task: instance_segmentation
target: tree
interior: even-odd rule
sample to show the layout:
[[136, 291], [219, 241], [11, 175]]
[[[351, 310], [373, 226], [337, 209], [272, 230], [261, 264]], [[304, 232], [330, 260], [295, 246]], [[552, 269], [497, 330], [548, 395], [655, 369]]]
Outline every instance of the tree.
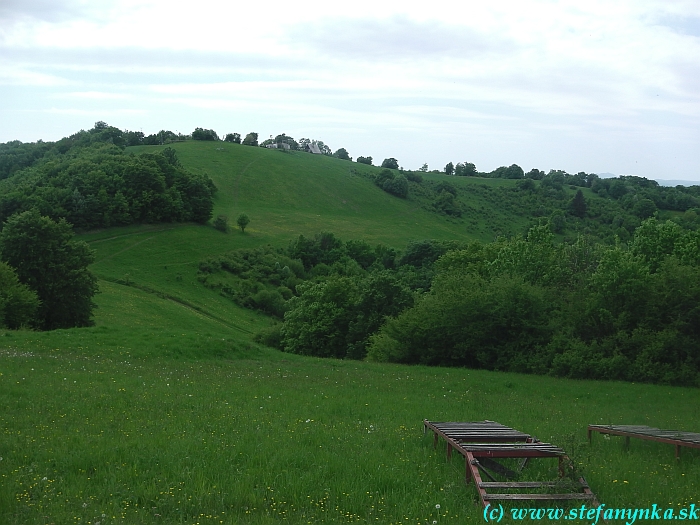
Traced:
[[249, 217], [244, 213], [242, 213], [238, 216], [237, 220], [237, 224], [241, 230], [241, 232], [244, 232], [245, 228], [246, 228], [250, 221]]
[[214, 228], [225, 233], [228, 231], [228, 219], [226, 215], [218, 215], [214, 221], [213, 224]]
[[208, 129], [199, 128], [195, 128], [191, 136], [193, 140], [214, 141], [218, 141], [219, 139], [218, 134], [214, 130]]
[[344, 148], [339, 148], [333, 155], [333, 156], [342, 160], [345, 160], [352, 161], [352, 157], [350, 157], [346, 149]]
[[447, 175], [453, 175], [454, 171], [454, 164], [451, 162], [450, 162], [446, 165], [444, 170]]
[[368, 165], [372, 165], [373, 160], [371, 156], [367, 157], [363, 157], [361, 156], [357, 158], [356, 162]]
[[457, 176], [476, 176], [477, 172], [476, 167], [473, 163], [466, 162], [464, 163], [459, 163], [455, 166], [454, 173]]
[[645, 219], [652, 217], [657, 210], [656, 204], [650, 199], [645, 198], [639, 200], [634, 206], [632, 212], [640, 218]]
[[36, 293], [30, 289], [27, 285], [20, 283], [16, 273], [14, 269], [6, 263], [0, 261], [0, 327], [6, 327], [11, 329], [15, 329], [33, 324], [35, 314], [40, 304]]
[[413, 298], [410, 292], [397, 281], [396, 277], [386, 271], [371, 273], [367, 278], [334, 276], [318, 283], [305, 283], [297, 287], [300, 295], [289, 300], [282, 330], [282, 345], [286, 352], [327, 357], [361, 359], [365, 357], [368, 337], [377, 330], [387, 316], [393, 316], [412, 304]]
[[19, 280], [34, 290], [41, 301], [37, 317], [38, 326], [46, 330], [93, 325], [92, 311], [95, 306], [92, 299], [98, 289], [96, 277], [87, 269], [94, 259], [93, 253], [85, 242], [73, 240], [72, 226], [63, 219], [56, 223], [48, 217], [41, 216], [36, 209], [11, 216], [6, 222], [0, 238], [0, 258], [16, 269]]
[[522, 191], [535, 191], [536, 185], [533, 179], [526, 178], [516, 181], [516, 188]]
[[254, 146], [258, 146], [258, 133], [252, 132], [247, 134], [242, 143], [243, 145]]
[[299, 150], [299, 144], [296, 140], [289, 136], [284, 133], [276, 136], [273, 142], [275, 144], [287, 144], [291, 150]]
[[424, 163], [418, 171], [423, 172], [428, 172], [429, 168], [427, 163]]
[[398, 161], [394, 158], [387, 158], [382, 162], [381, 167], [383, 168], [394, 169], [398, 169], [399, 167]]
[[239, 133], [228, 133], [225, 138], [225, 142], [228, 142], [240, 144], [241, 142], [241, 137]]
[[375, 184], [387, 192], [405, 199], [408, 194], [408, 181], [403, 174], [396, 175], [389, 169], [384, 168], [375, 178]]
[[579, 189], [572, 200], [569, 205], [570, 210], [573, 215], [580, 218], [584, 218], [586, 214], [587, 209], [587, 205], [585, 199], [581, 190]]
[[563, 233], [566, 226], [566, 222], [564, 213], [560, 210], [554, 210], [551, 214], [549, 220], [549, 225], [552, 232], [558, 234]]
[[522, 168], [516, 164], [514, 164], [508, 167], [502, 166], [498, 168], [491, 173], [491, 176], [495, 178], [518, 179], [524, 178], [524, 172]]

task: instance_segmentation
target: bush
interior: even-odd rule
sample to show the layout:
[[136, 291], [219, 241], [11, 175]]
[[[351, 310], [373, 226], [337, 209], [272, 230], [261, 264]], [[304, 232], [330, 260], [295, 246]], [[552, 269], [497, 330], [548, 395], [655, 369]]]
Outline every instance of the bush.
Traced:
[[406, 198], [408, 195], [408, 182], [405, 176], [401, 174], [396, 175], [389, 169], [383, 169], [377, 176], [375, 179], [375, 184], [385, 191], [402, 198]]
[[218, 141], [219, 139], [218, 135], [215, 131], [210, 129], [196, 128], [191, 135], [193, 140], [212, 141]]
[[389, 159], [384, 159], [384, 160], [381, 165], [382, 168], [393, 169], [399, 169], [399, 165], [397, 160], [394, 158], [387, 158]]
[[215, 229], [216, 229], [225, 233], [228, 231], [228, 219], [226, 215], [218, 215], [214, 221], [213, 225]]
[[282, 331], [281, 333], [282, 324], [276, 323], [269, 327], [261, 330], [256, 333], [253, 338], [255, 342], [280, 350], [282, 349]]
[[20, 282], [14, 269], [7, 264], [0, 261], [0, 327], [6, 327], [12, 329], [16, 329], [34, 324], [34, 316], [39, 307], [39, 300], [35, 292], [28, 287]]

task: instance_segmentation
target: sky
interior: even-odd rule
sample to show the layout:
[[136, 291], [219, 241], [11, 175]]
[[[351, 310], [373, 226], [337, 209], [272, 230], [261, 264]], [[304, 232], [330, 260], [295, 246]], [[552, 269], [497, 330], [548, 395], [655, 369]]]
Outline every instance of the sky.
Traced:
[[324, 141], [334, 151], [343, 146], [353, 158], [372, 156], [376, 164], [392, 156], [406, 169], [443, 169], [448, 162], [473, 162], [480, 172], [515, 163], [524, 168], [641, 176], [658, 179], [700, 180], [700, 0], [580, 0], [424, 2], [365, 1], [341, 2], [239, 2], [212, 0], [185, 3], [155, 0], [0, 0], [0, 141], [53, 141], [103, 121], [122, 129], [154, 133], [163, 129], [189, 134], [198, 126], [223, 134], [257, 132], [261, 140], [282, 133]]

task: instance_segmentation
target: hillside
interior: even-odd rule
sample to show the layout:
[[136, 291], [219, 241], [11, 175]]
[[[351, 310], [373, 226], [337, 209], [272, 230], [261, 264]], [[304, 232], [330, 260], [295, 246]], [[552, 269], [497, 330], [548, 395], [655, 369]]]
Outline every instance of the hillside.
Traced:
[[[474, 486], [464, 486], [464, 465], [458, 458], [445, 463], [444, 451], [421, 433], [422, 420], [498, 420], [565, 448], [602, 502], [609, 507], [646, 507], [656, 504], [677, 509], [699, 504], [700, 454], [685, 449], [677, 462], [670, 446], [636, 441], [626, 450], [621, 440], [596, 438], [589, 446], [585, 432], [587, 423], [647, 424], [685, 430], [700, 429], [698, 389], [612, 382], [580, 381], [479, 370], [384, 364], [308, 357], [278, 352], [253, 342], [252, 334], [271, 323], [267, 316], [238, 306], [198, 281], [199, 261], [240, 248], [285, 247], [298, 236], [330, 231], [345, 240], [362, 239], [403, 250], [410, 241], [426, 239], [491, 241], [497, 233], [522, 233], [533, 220], [527, 195], [517, 191], [517, 181], [423, 174], [426, 189], [401, 200], [384, 192], [367, 176], [380, 170], [322, 156], [292, 154], [228, 144], [191, 141], [172, 145], [185, 168], [197, 174], [207, 173], [219, 189], [214, 198], [214, 215], [247, 213], [252, 220], [246, 231], [219, 232], [210, 225], [165, 223], [111, 228], [80, 234], [97, 253], [91, 269], [100, 278], [94, 327], [43, 332], [0, 330], [0, 522], [11, 524], [40, 523], [253, 523], [483, 523]], [[463, 215], [454, 217], [434, 210], [435, 186], [446, 180], [457, 187]], [[526, 476], [556, 476], [556, 464], [527, 467]], [[592, 207], [603, 199], [586, 189], [582, 190]], [[129, 148], [128, 152], [158, 151], [158, 146]], [[576, 193], [566, 186], [559, 206]], [[572, 220], [571, 229], [586, 227]], [[526, 207], [513, 206], [521, 197]]]

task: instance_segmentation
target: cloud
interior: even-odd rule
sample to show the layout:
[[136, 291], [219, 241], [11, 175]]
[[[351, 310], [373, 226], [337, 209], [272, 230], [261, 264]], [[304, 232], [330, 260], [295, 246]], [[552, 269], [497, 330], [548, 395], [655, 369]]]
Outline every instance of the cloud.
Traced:
[[13, 22], [25, 20], [37, 20], [54, 23], [63, 22], [67, 20], [85, 17], [95, 17], [105, 9], [110, 2], [101, 1], [99, 8], [95, 3], [84, 0], [1, 0], [0, 5], [0, 21], [4, 21], [4, 25]]
[[126, 115], [143, 115], [149, 112], [145, 110], [126, 108], [119, 108], [107, 109], [101, 108], [92, 110], [88, 110], [81, 108], [51, 108], [44, 111], [45, 113], [61, 115], [67, 115], [88, 117], [96, 119], [111, 117], [120, 117]]
[[0, 59], [0, 85], [23, 86], [43, 86], [50, 87], [70, 85], [70, 82], [64, 78], [44, 72], [38, 72], [19, 64], [7, 63], [9, 62]]
[[426, 58], [445, 58], [449, 57], [466, 58], [487, 53], [505, 53], [513, 50], [514, 46], [511, 41], [497, 36], [484, 34], [473, 28], [465, 26], [449, 25], [439, 21], [416, 21], [404, 16], [395, 16], [382, 20], [370, 18], [334, 20], [326, 19], [301, 24], [291, 27], [282, 39], [283, 43], [296, 47], [308, 47], [312, 53], [326, 57], [372, 61], [385, 60], [412, 60]]
[[110, 92], [90, 91], [84, 91], [82, 92], [75, 92], [61, 93], [53, 95], [53, 98], [62, 99], [96, 100], [121, 100], [133, 98], [133, 97], [127, 94]]

